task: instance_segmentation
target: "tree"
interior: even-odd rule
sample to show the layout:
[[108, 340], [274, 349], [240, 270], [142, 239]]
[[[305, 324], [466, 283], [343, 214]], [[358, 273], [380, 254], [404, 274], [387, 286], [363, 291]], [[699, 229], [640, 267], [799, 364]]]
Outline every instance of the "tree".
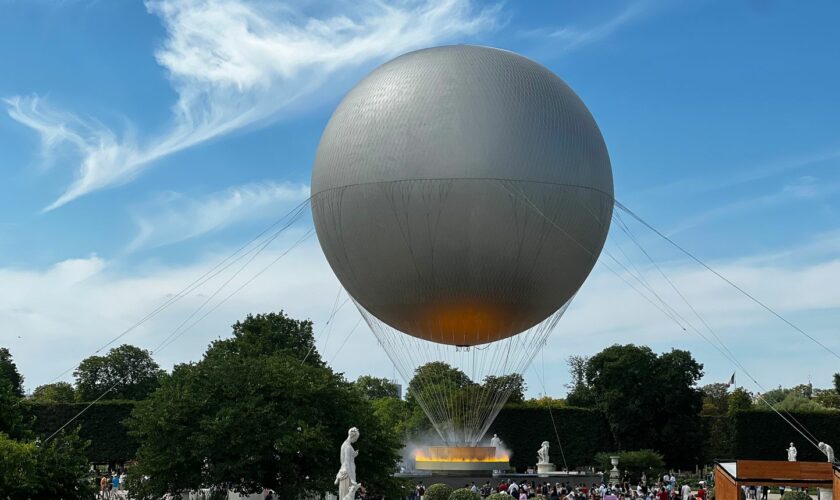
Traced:
[[814, 390], [814, 401], [826, 408], [828, 408], [840, 410], [840, 394], [832, 388], [823, 390], [817, 389]]
[[104, 399], [117, 399], [142, 400], [149, 396], [157, 387], [160, 379], [165, 373], [152, 358], [150, 352], [137, 347], [125, 344], [111, 350], [104, 356], [91, 356], [82, 361], [74, 373], [76, 380], [76, 391], [79, 401], [91, 401], [95, 400], [105, 393]]
[[500, 394], [508, 391], [510, 395], [506, 402], [515, 404], [522, 403], [525, 399], [525, 393], [527, 389], [523, 375], [514, 372], [513, 374], [498, 376], [489, 375], [485, 377], [483, 384], [490, 394]]
[[549, 396], [543, 396], [541, 397], [528, 399], [522, 402], [521, 406], [528, 408], [561, 408], [567, 406], [567, 402], [563, 399], [553, 398]]
[[752, 397], [750, 395], [745, 389], [738, 387], [728, 396], [728, 412], [730, 416], [737, 411], [746, 410], [753, 407]]
[[834, 373], [833, 378], [834, 388], [837, 393], [840, 394], [840, 373]]
[[72, 385], [66, 382], [58, 382], [39, 386], [35, 389], [30, 397], [30, 401], [41, 403], [71, 403], [75, 401], [75, 391]]
[[831, 409], [827, 408], [816, 401], [805, 397], [795, 392], [791, 392], [782, 400], [774, 405], [777, 411], [796, 412], [804, 413], [815, 412], [824, 412], [831, 411]]
[[275, 354], [285, 354], [306, 362], [314, 366], [324, 366], [324, 362], [315, 347], [315, 341], [312, 329], [312, 322], [307, 320], [296, 320], [289, 317], [282, 311], [275, 313], [249, 315], [243, 320], [232, 325], [233, 333], [233, 338], [214, 341], [211, 345], [211, 349], [215, 351], [223, 351], [231, 355], [239, 355], [247, 357]]
[[[212, 342], [201, 361], [177, 366], [150, 398], [139, 403], [128, 422], [132, 433], [140, 442], [132, 487], [140, 498], [158, 498], [162, 495], [202, 487], [230, 488], [243, 493], [255, 493], [266, 487], [284, 491], [284, 498], [305, 498], [331, 491], [338, 466], [335, 456], [351, 425], [358, 426], [361, 435], [358, 447], [361, 451], [356, 461], [358, 473], [369, 492], [391, 495], [398, 484], [392, 476], [401, 445], [397, 437], [377, 417], [371, 403], [341, 376], [324, 365], [314, 347], [310, 324], [288, 318], [281, 314], [250, 316], [234, 326], [234, 338]], [[136, 481], [142, 475], [149, 475], [148, 481]]]
[[700, 389], [703, 395], [703, 403], [702, 414], [707, 415], [724, 415], [728, 413], [728, 393], [729, 385], [722, 383], [713, 383], [704, 386]]
[[21, 403], [22, 399], [13, 388], [12, 384], [8, 380], [0, 379], [0, 435], [4, 434], [13, 438], [22, 438], [28, 436], [28, 426], [22, 410]]
[[389, 397], [371, 400], [374, 410], [374, 414], [393, 435], [401, 437], [407, 440], [413, 436], [429, 430], [431, 426], [429, 421], [422, 409], [417, 404], [412, 404], [407, 401]]
[[23, 394], [22, 382], [23, 378], [18, 371], [16, 366], [8, 349], [0, 347], [0, 434], [4, 433], [13, 438], [20, 438], [28, 436], [28, 426], [21, 405]]
[[32, 441], [15, 441], [0, 433], [0, 498], [60, 498], [68, 500], [85, 500], [93, 498], [95, 491], [93, 482], [85, 479], [88, 472], [88, 463], [83, 451], [85, 444], [81, 442], [76, 434], [61, 435], [46, 443], [39, 443]]
[[0, 348], [0, 498], [57, 498], [74, 499], [91, 498], [93, 494], [92, 484], [81, 481], [87, 471], [88, 464], [83, 452], [85, 446], [75, 433], [63, 433], [46, 443], [36, 442], [22, 406], [22, 379], [16, 368], [7, 349]]
[[586, 382], [586, 369], [590, 358], [586, 356], [573, 355], [568, 358], [567, 362], [569, 367], [572, 383], [568, 388], [569, 392], [565, 401], [571, 406], [586, 408], [590, 408], [594, 406], [594, 401], [592, 395]]
[[0, 347], [0, 380], [5, 380], [10, 384], [12, 393], [20, 397], [24, 396], [23, 385], [23, 378], [18, 371], [17, 367], [12, 358], [10, 351], [4, 347]]
[[702, 375], [702, 365], [696, 362], [687, 351], [675, 350], [658, 356], [647, 347], [628, 344], [608, 347], [585, 362], [584, 376], [576, 382], [576, 386], [566, 399], [569, 404], [585, 401], [605, 413], [615, 440], [620, 449], [640, 449], [652, 447], [663, 453], [667, 462], [673, 466], [692, 466], [700, 460], [702, 437], [699, 413], [702, 407], [702, 395], [696, 384]]
[[381, 378], [365, 375], [360, 377], [354, 382], [354, 386], [366, 397], [372, 400], [386, 398], [399, 398], [399, 388], [397, 384], [385, 378]]
[[428, 363], [417, 368], [414, 375], [408, 386], [406, 393], [406, 399], [410, 401], [414, 400], [417, 394], [422, 391], [447, 390], [451, 391], [477, 385], [465, 374], [460, 370], [440, 361], [437, 361]]

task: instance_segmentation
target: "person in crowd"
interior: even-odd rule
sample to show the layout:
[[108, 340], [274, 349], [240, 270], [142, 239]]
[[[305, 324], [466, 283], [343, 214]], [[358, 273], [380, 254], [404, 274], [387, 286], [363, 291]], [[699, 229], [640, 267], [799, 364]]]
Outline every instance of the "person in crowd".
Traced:
[[108, 487], [110, 483], [107, 476], [103, 474], [100, 480], [100, 497], [103, 498], [107, 498]]
[[508, 485], [507, 489], [507, 493], [514, 497], [514, 498], [518, 498], [519, 488], [519, 486], [514, 479], [511, 479], [511, 480]]
[[687, 484], [689, 483], [684, 483], [686, 484], [683, 484], [680, 490], [681, 499], [684, 500], [689, 500], [689, 496], [691, 495], [691, 487]]

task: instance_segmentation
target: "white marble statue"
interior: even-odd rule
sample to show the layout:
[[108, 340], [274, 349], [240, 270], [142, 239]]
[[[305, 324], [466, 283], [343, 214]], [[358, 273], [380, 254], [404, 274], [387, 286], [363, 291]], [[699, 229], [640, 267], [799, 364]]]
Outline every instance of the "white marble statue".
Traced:
[[823, 442], [818, 443], [818, 448], [826, 455], [828, 462], [835, 462], [835, 457], [833, 448], [829, 445]]
[[490, 441], [490, 445], [495, 448], [495, 453], [496, 457], [499, 457], [500, 455], [503, 444], [501, 440], [497, 435], [498, 434], [494, 434]]
[[788, 461], [793, 462], [797, 461], [797, 450], [792, 441], [789, 448], [787, 449]]
[[549, 454], [549, 441], [544, 441], [541, 446], [541, 447], [538, 451], [538, 464], [546, 464], [550, 463]]
[[359, 453], [351, 446], [359, 439], [359, 430], [355, 427], [348, 429], [348, 436], [341, 446], [340, 455], [341, 466], [336, 476], [335, 482], [339, 487], [338, 500], [354, 500], [356, 492], [360, 486], [356, 477], [355, 458]]

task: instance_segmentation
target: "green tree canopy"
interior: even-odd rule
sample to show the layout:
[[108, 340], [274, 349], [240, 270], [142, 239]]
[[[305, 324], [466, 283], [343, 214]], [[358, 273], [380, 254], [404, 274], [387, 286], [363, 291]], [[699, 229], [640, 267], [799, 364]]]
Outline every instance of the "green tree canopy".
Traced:
[[354, 386], [366, 397], [372, 400], [386, 398], [399, 398], [399, 388], [397, 384], [385, 378], [380, 378], [367, 375], [362, 375], [354, 382]]
[[569, 357], [567, 361], [572, 383], [566, 387], [570, 390], [565, 401], [571, 406], [586, 408], [590, 408], [594, 406], [595, 402], [586, 380], [586, 374], [588, 363], [590, 358], [586, 356], [574, 355]]
[[833, 382], [835, 391], [839, 394], [840, 394], [840, 373], [835, 373], [833, 376]]
[[91, 356], [82, 361], [74, 373], [76, 380], [76, 390], [77, 398], [81, 401], [91, 401], [95, 400], [108, 391], [102, 399], [118, 399], [139, 400], [144, 399], [156, 389], [160, 379], [165, 373], [152, 358], [150, 352], [131, 345], [126, 344], [112, 349], [104, 356]]
[[23, 386], [23, 377], [18, 371], [17, 367], [8, 348], [0, 347], [0, 381], [4, 380], [9, 383], [12, 393], [20, 397], [22, 397], [24, 393]]
[[703, 400], [702, 414], [706, 415], [726, 415], [728, 411], [729, 384], [720, 383], [713, 383], [705, 385], [701, 389]]
[[87, 469], [87, 461], [83, 453], [85, 444], [80, 441], [76, 433], [63, 433], [46, 443], [37, 443], [30, 428], [31, 420], [26, 417], [22, 402], [22, 380], [8, 350], [0, 347], [0, 498], [62, 498], [70, 500], [93, 498], [92, 483], [83, 482]]
[[489, 375], [483, 380], [483, 385], [493, 393], [499, 393], [508, 392], [511, 394], [506, 402], [515, 404], [522, 403], [525, 399], [525, 394], [527, 387], [524, 378], [521, 374], [515, 373], [513, 374], [498, 376]]
[[753, 407], [752, 397], [745, 389], [738, 387], [729, 394], [727, 401], [727, 410], [730, 415], [737, 411], [743, 410], [747, 410]]
[[377, 417], [372, 404], [338, 374], [322, 364], [315, 348], [309, 323], [290, 319], [281, 314], [251, 316], [234, 326], [234, 338], [212, 343], [201, 361], [177, 366], [150, 398], [138, 404], [127, 424], [140, 442], [134, 478], [147, 474], [151, 479], [131, 485], [141, 497], [158, 498], [165, 493], [212, 486], [231, 488], [240, 492], [259, 492], [264, 486], [284, 492], [284, 498], [304, 498], [332, 490], [335, 474], [339, 467], [338, 450], [351, 426], [359, 427], [361, 437], [356, 446], [361, 451], [356, 462], [359, 476], [372, 493], [392, 493], [397, 484], [391, 476], [398, 456], [399, 440]]
[[312, 322], [307, 320], [297, 320], [289, 317], [281, 311], [276, 313], [271, 313], [248, 315], [244, 320], [238, 321], [232, 326], [233, 334], [231, 338], [214, 341], [211, 345], [208, 353], [215, 355], [238, 355], [248, 357], [254, 357], [278, 354], [284, 354], [298, 359], [314, 366], [324, 366], [321, 356], [315, 348], [315, 341], [312, 329]]
[[83, 451], [84, 445], [75, 434], [62, 435], [46, 443], [37, 443], [33, 441], [16, 441], [0, 433], [0, 498], [20, 499], [37, 498], [59, 498], [69, 500], [87, 500], [94, 497], [95, 491], [92, 481], [85, 480], [88, 470], [88, 464]]
[[39, 403], [71, 403], [75, 401], [75, 391], [72, 385], [66, 382], [56, 382], [39, 386], [35, 389], [30, 397], [31, 401]]
[[701, 455], [702, 433], [699, 416], [702, 405], [702, 393], [695, 385], [702, 375], [702, 365], [696, 362], [687, 351], [677, 350], [657, 355], [648, 347], [629, 344], [608, 347], [585, 362], [584, 376], [578, 387], [585, 392], [585, 397], [580, 397], [573, 388], [566, 402], [587, 403], [605, 413], [618, 446], [622, 449], [640, 449], [652, 447], [661, 452], [671, 466], [689, 466], [698, 463]]

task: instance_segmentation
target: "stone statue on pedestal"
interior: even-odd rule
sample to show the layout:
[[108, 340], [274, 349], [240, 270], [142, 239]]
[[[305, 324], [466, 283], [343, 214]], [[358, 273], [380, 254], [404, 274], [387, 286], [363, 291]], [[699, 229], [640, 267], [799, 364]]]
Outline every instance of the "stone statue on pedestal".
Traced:
[[502, 446], [502, 442], [500, 438], [495, 434], [494, 434], [490, 441], [490, 445], [495, 448], [496, 448], [497, 456], [499, 450]]
[[339, 487], [338, 500], [354, 500], [356, 492], [360, 486], [356, 477], [355, 458], [359, 453], [351, 446], [359, 439], [359, 430], [355, 427], [348, 429], [348, 436], [341, 446], [340, 453], [341, 466], [336, 476], [335, 482]]
[[818, 448], [826, 455], [828, 462], [835, 462], [835, 457], [833, 448], [829, 445], [823, 442], [818, 443]]
[[549, 441], [544, 441], [541, 446], [541, 447], [538, 451], [538, 464], [545, 464], [550, 463], [549, 454]]
[[793, 462], [797, 461], [797, 450], [792, 441], [789, 448], [787, 449], [788, 461]]

